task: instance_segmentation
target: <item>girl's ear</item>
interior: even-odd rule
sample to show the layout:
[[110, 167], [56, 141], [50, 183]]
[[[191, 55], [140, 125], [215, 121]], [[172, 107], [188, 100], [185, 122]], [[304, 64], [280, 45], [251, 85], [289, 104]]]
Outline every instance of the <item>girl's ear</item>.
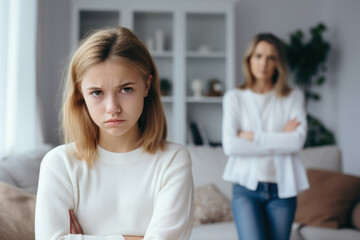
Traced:
[[150, 75], [149, 76], [145, 81], [145, 88], [144, 97], [147, 97], [148, 95], [149, 90], [151, 85], [152, 79], [153, 81], [153, 77], [154, 76]]

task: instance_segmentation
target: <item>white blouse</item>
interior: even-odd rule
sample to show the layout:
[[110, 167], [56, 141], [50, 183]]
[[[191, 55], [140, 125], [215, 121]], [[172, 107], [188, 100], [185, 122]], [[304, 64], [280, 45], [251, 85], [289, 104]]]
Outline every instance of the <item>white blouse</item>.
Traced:
[[[224, 152], [228, 157], [228, 161], [225, 167], [223, 177], [224, 180], [240, 184], [251, 190], [256, 190], [259, 180], [259, 160], [264, 157], [269, 157], [273, 159], [276, 176], [276, 181], [278, 185], [279, 197], [284, 198], [295, 196], [300, 192], [307, 189], [309, 186], [304, 166], [296, 154], [303, 146], [306, 136], [307, 128], [305, 107], [304, 106], [304, 96], [300, 90], [295, 89], [286, 97], [281, 98], [276, 95], [274, 91], [270, 92], [266, 104], [267, 105], [262, 114], [254, 98], [254, 93], [250, 90], [233, 89], [226, 93], [223, 100], [223, 127], [222, 131], [223, 137], [223, 146]], [[281, 132], [287, 123], [291, 118], [295, 118], [301, 123], [294, 132]], [[254, 132], [254, 141], [249, 141], [238, 137], [238, 131], [250, 131]], [[266, 115], [266, 121], [262, 121], [261, 115]]]
[[[270, 182], [275, 183], [277, 182], [276, 177], [276, 173], [273, 156], [269, 155], [267, 156], [259, 156], [258, 163], [258, 181], [263, 182]], [[267, 110], [271, 98], [274, 91], [270, 91], [270, 92], [263, 94], [253, 93], [253, 95], [256, 105], [259, 110], [261, 121], [263, 125], [263, 129], [264, 131], [268, 131], [268, 125], [266, 124], [269, 120], [270, 115], [270, 111]]]

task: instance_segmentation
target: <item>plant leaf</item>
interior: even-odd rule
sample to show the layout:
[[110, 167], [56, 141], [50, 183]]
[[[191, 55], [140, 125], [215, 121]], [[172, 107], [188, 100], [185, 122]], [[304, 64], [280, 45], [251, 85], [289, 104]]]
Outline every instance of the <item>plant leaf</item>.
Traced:
[[311, 98], [316, 101], [319, 101], [321, 98], [319, 94], [317, 93], [309, 93], [311, 94]]
[[317, 79], [317, 85], [320, 86], [325, 82], [325, 77], [321, 76]]

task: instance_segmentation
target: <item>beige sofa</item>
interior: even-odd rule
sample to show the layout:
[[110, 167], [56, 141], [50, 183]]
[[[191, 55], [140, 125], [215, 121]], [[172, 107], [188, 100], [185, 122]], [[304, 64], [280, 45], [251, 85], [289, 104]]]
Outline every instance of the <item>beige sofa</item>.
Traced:
[[[223, 152], [221, 147], [195, 146], [188, 146], [193, 162], [193, 170], [194, 182], [196, 191], [203, 186], [208, 184], [213, 183], [220, 192], [229, 200], [231, 199], [231, 184], [223, 181], [221, 177], [226, 161], [226, 157]], [[333, 229], [321, 227], [308, 226], [304, 226], [298, 223], [294, 223], [291, 236], [291, 240], [360, 240], [360, 231], [353, 228], [349, 228]], [[335, 146], [327, 146], [325, 147], [309, 148], [301, 151], [299, 154], [306, 168], [319, 169], [342, 172], [341, 155], [339, 149]], [[194, 240], [237, 240], [235, 225], [232, 221], [221, 222], [202, 224], [194, 226], [190, 240]]]
[[[9, 240], [34, 240], [33, 228], [35, 197], [40, 163], [43, 156], [52, 146], [44, 146], [35, 151], [5, 159], [0, 160], [0, 239]], [[226, 162], [226, 158], [221, 148], [203, 147], [188, 146], [193, 162], [193, 171], [194, 181], [196, 189], [213, 190], [212, 188], [201, 188], [212, 183], [220, 190], [219, 196], [201, 200], [211, 205], [215, 204], [211, 210], [217, 212], [216, 203], [220, 201], [226, 203], [221, 205], [223, 215], [227, 215], [231, 214], [229, 199], [231, 199], [231, 184], [223, 181], [221, 177], [224, 166]], [[307, 226], [303, 227], [295, 222], [293, 229], [291, 240], [360, 240], [360, 231], [353, 228], [333, 229], [318, 227]], [[308, 149], [301, 151], [300, 156], [307, 168], [313, 168], [337, 171], [341, 172], [341, 158], [339, 149], [334, 146]], [[223, 217], [223, 221], [210, 224], [195, 224], [190, 240], [237, 240], [235, 225], [228, 217]], [[199, 205], [195, 210], [195, 220], [200, 221], [202, 216], [198, 215]], [[360, 223], [360, 213], [358, 219]], [[18, 188], [11, 187], [12, 185]]]

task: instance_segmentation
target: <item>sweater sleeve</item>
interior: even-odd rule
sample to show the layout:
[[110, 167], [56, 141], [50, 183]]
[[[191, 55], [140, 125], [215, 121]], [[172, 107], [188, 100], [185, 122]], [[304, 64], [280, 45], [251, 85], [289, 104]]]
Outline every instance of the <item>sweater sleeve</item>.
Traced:
[[191, 232], [193, 219], [194, 197], [193, 180], [192, 176], [190, 155], [186, 149], [178, 151], [165, 171], [162, 179], [161, 188], [155, 201], [153, 214], [144, 238], [146, 240], [184, 239], [189, 239]]
[[72, 185], [65, 166], [64, 161], [59, 154], [54, 154], [54, 151], [50, 151], [44, 158], [41, 165], [37, 195], [35, 217], [35, 234], [37, 240], [116, 240], [125, 240], [122, 235], [114, 236], [94, 236], [75, 234], [70, 234], [70, 224], [69, 209], [74, 209], [74, 189]]
[[269, 150], [264, 148], [260, 145], [248, 140], [242, 139], [238, 137], [238, 131], [241, 131], [240, 124], [240, 117], [241, 111], [235, 91], [230, 91], [225, 94], [223, 100], [223, 110], [222, 133], [222, 141], [224, 153], [228, 156], [232, 155], [253, 156], [260, 156], [270, 154]]
[[305, 107], [304, 95], [298, 90], [293, 90], [294, 92], [290, 95], [291, 101], [289, 120], [295, 118], [300, 122], [300, 124], [295, 131], [291, 132], [254, 132], [254, 143], [259, 146], [263, 147], [264, 149], [272, 151], [274, 153], [286, 154], [296, 152], [302, 149], [306, 138], [307, 128], [306, 114]]

